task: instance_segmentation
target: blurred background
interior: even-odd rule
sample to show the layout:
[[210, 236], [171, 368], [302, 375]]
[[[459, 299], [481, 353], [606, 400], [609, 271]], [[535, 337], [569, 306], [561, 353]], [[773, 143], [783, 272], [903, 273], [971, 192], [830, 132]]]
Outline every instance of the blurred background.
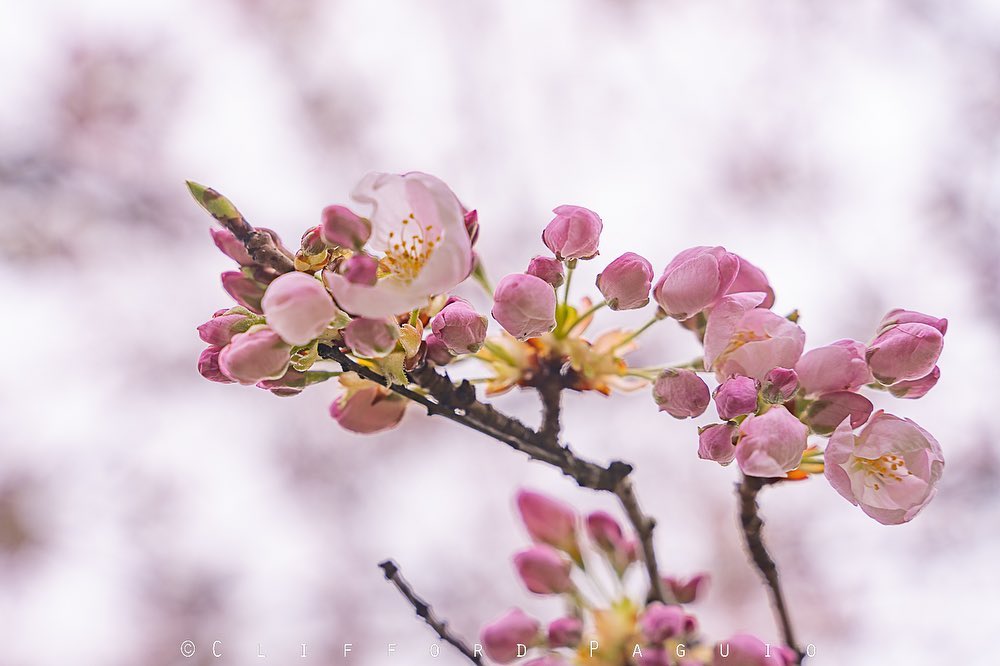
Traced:
[[[995, 664], [1000, 510], [1000, 447], [992, 430], [1000, 327], [1000, 4], [986, 0], [719, 3], [627, 0], [462, 2], [228, 0], [215, 2], [39, 1], [0, 4], [0, 247], [2, 380], [0, 384], [0, 665], [296, 663], [304, 642], [312, 664], [462, 664], [453, 651], [428, 656], [434, 637], [382, 577], [376, 562], [393, 556], [419, 592], [466, 637], [515, 604], [550, 620], [559, 606], [522, 591], [508, 558], [528, 540], [512, 514], [512, 494], [521, 485], [549, 492], [582, 509], [618, 510], [611, 497], [578, 489], [556, 472], [468, 431], [410, 412], [400, 430], [367, 439], [342, 432], [326, 414], [336, 386], [320, 385], [291, 400], [199, 378], [197, 325], [230, 303], [217, 278], [231, 264], [211, 244], [208, 218], [187, 195], [184, 178], [206, 183], [229, 196], [254, 223], [276, 229], [291, 245], [327, 204], [341, 203], [364, 172], [422, 170], [441, 176], [482, 220], [479, 249], [493, 278], [525, 268], [554, 205], [573, 202], [597, 210], [606, 221], [601, 253], [574, 282], [581, 297], [605, 263], [626, 250], [640, 251], [660, 269], [680, 248], [721, 243], [767, 270], [783, 313], [799, 307], [810, 347], [846, 337], [868, 340], [884, 311], [899, 306], [950, 318], [941, 383], [922, 401], [875, 400], [936, 434], [948, 461], [938, 497], [912, 524], [879, 526], [818, 479], [763, 493], [767, 540], [779, 564], [802, 643], [817, 645], [816, 664]], [[569, 395], [567, 439], [589, 458], [632, 460], [644, 507], [661, 521], [655, 539], [664, 571], [681, 575], [707, 570], [712, 586], [694, 608], [709, 637], [748, 631], [778, 642], [765, 591], [744, 556], [736, 527], [735, 471], [696, 459], [696, 426], [658, 413], [646, 391], [626, 396]], [[645, 335], [637, 363], [686, 360], [697, 352], [691, 335], [668, 322]], [[535, 396], [510, 394], [499, 405], [535, 423]], [[596, 327], [638, 324], [648, 312], [600, 313]], [[196, 641], [194, 658], [179, 655], [183, 640]], [[210, 658], [216, 639], [227, 657]]]

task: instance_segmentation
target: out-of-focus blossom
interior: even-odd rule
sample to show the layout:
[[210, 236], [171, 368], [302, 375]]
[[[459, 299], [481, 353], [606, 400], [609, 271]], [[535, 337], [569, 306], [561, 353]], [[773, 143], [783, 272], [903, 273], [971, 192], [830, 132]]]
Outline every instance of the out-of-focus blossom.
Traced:
[[739, 266], [735, 280], [729, 288], [727, 294], [751, 292], [758, 292], [766, 294], [760, 306], [769, 309], [774, 304], [775, 296], [774, 292], [765, 273], [755, 265], [736, 254]]
[[606, 556], [619, 577], [623, 576], [625, 571], [638, 557], [637, 545], [635, 541], [626, 538], [620, 525], [611, 515], [603, 511], [597, 511], [589, 514], [586, 519], [586, 525], [589, 538]]
[[518, 340], [523, 340], [549, 332], [555, 327], [556, 296], [552, 286], [540, 278], [526, 274], [512, 274], [504, 277], [496, 287], [492, 312], [494, 319], [509, 333]]
[[898, 398], [913, 399], [921, 398], [936, 385], [940, 377], [940, 370], [936, 365], [929, 374], [919, 379], [898, 382], [888, 387], [888, 391], [894, 396]]
[[551, 257], [541, 256], [537, 256], [532, 258], [525, 272], [541, 279], [550, 284], [554, 288], [558, 288], [564, 283], [565, 275], [564, 264], [560, 261]]
[[305, 345], [321, 335], [338, 312], [329, 293], [320, 281], [306, 273], [294, 271], [280, 276], [270, 283], [261, 301], [262, 308], [268, 324], [286, 343], [293, 345]]
[[639, 625], [643, 635], [650, 643], [661, 643], [684, 632], [686, 615], [681, 607], [676, 605], [667, 605], [660, 602], [653, 602], [646, 607], [639, 619]]
[[575, 558], [579, 557], [579, 546], [577, 534], [577, 515], [573, 508], [566, 504], [543, 494], [527, 490], [520, 490], [516, 497], [516, 504], [523, 523], [533, 541], [555, 547], [568, 553]]
[[855, 391], [873, 380], [865, 359], [865, 344], [847, 338], [828, 345], [811, 350], [802, 355], [795, 367], [800, 386], [808, 396], [837, 391]]
[[572, 563], [553, 548], [547, 545], [541, 544], [515, 554], [514, 559], [515, 567], [520, 577], [528, 590], [537, 594], [545, 595], [566, 593], [574, 589], [570, 574]]
[[771, 645], [770, 647], [757, 637], [746, 634], [738, 634], [717, 644], [713, 651], [713, 666], [791, 666], [799, 661], [796, 654], [790, 649], [784, 646], [777, 646]]
[[783, 406], [775, 405], [762, 415], [751, 415], [740, 426], [740, 437], [736, 449], [736, 459], [743, 473], [749, 476], [764, 477], [779, 477], [798, 467], [807, 445], [808, 428]]
[[361, 434], [370, 434], [393, 428], [401, 421], [409, 404], [407, 400], [382, 386], [361, 378], [354, 373], [347, 373], [339, 378], [346, 391], [333, 401], [330, 406], [330, 414], [344, 429]]
[[643, 648], [641, 656], [637, 656], [637, 666], [673, 666], [672, 653], [666, 649], [661, 647], [652, 647], [648, 646]]
[[791, 369], [778, 367], [771, 370], [765, 375], [761, 390], [761, 396], [767, 402], [773, 404], [781, 404], [791, 399], [797, 391], [799, 383], [797, 373]]
[[198, 371], [204, 378], [214, 382], [223, 383], [234, 383], [234, 380], [222, 372], [219, 363], [219, 355], [223, 348], [214, 345], [206, 348], [200, 355], [198, 361]]
[[371, 223], [343, 206], [333, 205], [324, 208], [322, 212], [321, 237], [328, 244], [354, 250], [360, 250], [368, 241], [371, 236], [372, 230]]
[[739, 416], [755, 412], [757, 408], [758, 388], [758, 382], [752, 378], [740, 376], [736, 376], [728, 379], [719, 385], [716, 389], [713, 396], [720, 419], [729, 420]]
[[324, 274], [339, 305], [350, 313], [368, 318], [381, 318], [401, 314], [426, 305], [431, 296], [446, 293], [467, 277], [473, 268], [473, 253], [470, 239], [466, 229], [463, 208], [451, 190], [437, 178], [423, 173], [413, 172], [403, 175], [376, 173], [365, 176], [352, 195], [359, 202], [372, 204], [372, 233], [366, 246], [370, 253], [381, 256], [381, 274], [375, 285], [353, 283], [332, 270]]
[[627, 252], [614, 260], [597, 276], [596, 284], [610, 308], [614, 310], [627, 310], [640, 308], [648, 304], [651, 284], [654, 275], [651, 263], [638, 254]]
[[507, 664], [526, 654], [528, 648], [534, 645], [539, 638], [540, 624], [537, 620], [529, 616], [518, 608], [514, 608], [482, 629], [480, 639], [485, 654], [492, 660], [501, 664]]
[[844, 497], [880, 523], [887, 524], [899, 524], [909, 521], [927, 505], [936, 492], [936, 485], [943, 471], [944, 459], [940, 446], [933, 436], [909, 419], [904, 419], [878, 411], [858, 435], [853, 434], [850, 424], [846, 421], [839, 426], [831, 437], [824, 456], [824, 472], [831, 485]]
[[486, 336], [488, 323], [487, 318], [477, 312], [464, 300], [457, 299], [444, 307], [433, 319], [431, 327], [434, 335], [438, 337], [448, 348], [454, 354], [476, 353], [482, 346]]
[[738, 425], [726, 423], [724, 424], [714, 424], [699, 430], [699, 438], [698, 456], [702, 459], [714, 461], [727, 466], [735, 458], [736, 450], [736, 440], [738, 433]]
[[653, 290], [653, 297], [662, 309], [670, 316], [679, 320], [685, 320], [717, 304], [732, 286], [739, 269], [739, 258], [722, 247], [711, 247], [699, 246], [682, 251], [668, 264]]
[[374, 258], [367, 254], [359, 252], [350, 257], [342, 263], [341, 274], [348, 282], [354, 284], [372, 286], [376, 285], [378, 278], [378, 261]]
[[225, 291], [240, 305], [257, 314], [262, 314], [261, 303], [266, 286], [238, 271], [228, 271], [221, 274], [222, 285]]
[[216, 313], [213, 318], [198, 327], [199, 336], [206, 344], [222, 347], [228, 344], [235, 334], [244, 332], [252, 325], [260, 320], [254, 318], [248, 310], [239, 307], [228, 310], [222, 310]]
[[603, 228], [602, 220], [595, 212], [579, 206], [563, 205], [553, 209], [556, 216], [545, 228], [542, 235], [542, 240], [549, 250], [553, 252], [557, 259], [564, 261], [584, 259], [590, 259], [598, 254], [600, 235]]
[[775, 368], [793, 368], [801, 356], [804, 345], [805, 334], [799, 326], [769, 310], [757, 307], [763, 298], [762, 293], [742, 293], [724, 297], [708, 316], [705, 335], [705, 368], [715, 371], [720, 380], [733, 375], [743, 375], [763, 381], [769, 371]]
[[803, 419], [815, 433], [823, 435], [831, 433], [848, 417], [852, 428], [858, 428], [867, 421], [873, 410], [873, 405], [870, 400], [860, 394], [848, 391], [837, 391], [824, 394], [820, 396], [806, 408]]
[[353, 352], [363, 357], [376, 358], [389, 354], [395, 347], [400, 335], [399, 327], [392, 319], [379, 319], [359, 318], [351, 320], [343, 330], [344, 341]]
[[233, 336], [229, 345], [222, 349], [219, 355], [219, 366], [224, 374], [241, 384], [250, 385], [269, 379], [277, 379], [283, 375], [289, 364], [291, 348], [272, 328], [261, 326]]
[[549, 624], [547, 633], [549, 647], [554, 648], [566, 647], [567, 648], [575, 648], [580, 642], [582, 637], [583, 627], [582, 621], [578, 617], [568, 616], [554, 620]]
[[703, 591], [709, 582], [709, 576], [705, 573], [698, 573], [687, 579], [681, 579], [670, 576], [665, 576], [662, 578], [665, 588], [670, 591], [673, 598], [677, 603], [684, 604], [693, 603]]
[[[917, 313], [906, 311], [892, 311], [884, 320], [879, 333], [867, 349], [866, 359], [873, 375], [881, 384], [889, 385], [903, 381], [918, 380], [930, 374], [935, 366], [943, 348], [944, 333], [947, 329], [947, 320], [939, 320]], [[930, 319], [933, 323], [923, 323]]]
[[661, 411], [665, 411], [674, 417], [680, 419], [699, 416], [706, 410], [711, 398], [708, 386], [696, 373], [690, 370], [669, 368], [660, 373], [653, 386], [653, 396]]
[[254, 263], [245, 246], [229, 229], [221, 228], [212, 228], [210, 231], [214, 242], [218, 249], [235, 261], [241, 266], [252, 266]]

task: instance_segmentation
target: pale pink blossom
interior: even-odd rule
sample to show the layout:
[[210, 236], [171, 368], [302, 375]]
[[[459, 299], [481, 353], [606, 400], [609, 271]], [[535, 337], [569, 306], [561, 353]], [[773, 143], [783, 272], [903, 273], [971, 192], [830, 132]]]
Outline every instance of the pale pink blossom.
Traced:
[[372, 232], [372, 227], [369, 221], [359, 216], [344, 206], [334, 205], [324, 208], [322, 212], [321, 237], [328, 244], [355, 250], [360, 250], [368, 241]]
[[680, 419], [699, 416], [706, 410], [711, 398], [707, 384], [693, 371], [686, 369], [679, 369], [669, 368], [660, 373], [653, 387], [653, 396], [661, 411], [665, 411], [673, 417]]
[[330, 414], [344, 429], [361, 434], [370, 434], [394, 428], [401, 421], [409, 404], [408, 400], [375, 383], [362, 379], [352, 374], [341, 376], [341, 383], [347, 390], [330, 404]]
[[755, 412], [757, 408], [758, 396], [758, 382], [752, 378], [740, 376], [734, 376], [721, 383], [714, 392], [713, 396], [720, 419], [728, 420]]
[[261, 302], [262, 308], [269, 326], [286, 342], [292, 345], [305, 345], [321, 335], [338, 312], [329, 293], [320, 281], [306, 273], [294, 271], [279, 276], [269, 284]]
[[197, 366], [199, 372], [204, 378], [214, 382], [223, 383], [234, 383], [234, 380], [222, 372], [219, 363], [219, 355], [222, 350], [221, 347], [212, 345], [203, 350], [199, 357]]
[[559, 648], [561, 647], [572, 648], [576, 647], [581, 641], [583, 629], [583, 623], [578, 617], [569, 616], [555, 619], [549, 624], [547, 633], [548, 637], [548, 643], [550, 648]]
[[369, 254], [381, 257], [382, 274], [374, 285], [354, 283], [335, 271], [325, 270], [326, 279], [340, 307], [352, 314], [368, 318], [381, 318], [401, 314], [426, 305], [430, 297], [447, 292], [468, 277], [473, 267], [473, 253], [462, 206], [450, 189], [439, 179], [423, 173], [412, 172], [404, 175], [377, 173], [367, 175], [354, 190], [353, 197], [360, 202], [374, 205], [371, 217], [372, 233], [366, 245]]
[[855, 340], [843, 339], [822, 347], [815, 348], [802, 355], [795, 367], [800, 386], [808, 396], [837, 391], [855, 391], [873, 380], [865, 358], [866, 348], [864, 344]]
[[873, 375], [881, 384], [890, 385], [898, 382], [921, 379], [930, 373], [935, 366], [943, 348], [943, 335], [939, 329], [929, 324], [912, 321], [890, 325], [884, 328], [867, 349], [866, 359]]
[[717, 304], [732, 286], [739, 269], [739, 259], [735, 254], [728, 252], [722, 247], [711, 247], [699, 246], [682, 251], [668, 264], [653, 290], [653, 297], [662, 309], [670, 316], [679, 320], [685, 320]]
[[919, 379], [898, 382], [888, 387], [888, 391], [894, 396], [898, 398], [915, 399], [922, 397], [936, 385], [940, 377], [940, 369], [936, 365], [929, 374]]
[[699, 430], [699, 441], [698, 456], [702, 459], [715, 461], [725, 466], [732, 462], [736, 454], [736, 440], [738, 433], [738, 425], [726, 423], [724, 424], [714, 424]]
[[600, 236], [603, 226], [601, 218], [593, 211], [579, 206], [563, 205], [553, 209], [556, 216], [545, 228], [542, 235], [542, 240], [549, 250], [553, 252], [557, 259], [564, 261], [592, 258], [598, 254]]
[[885, 524], [899, 524], [909, 521], [926, 506], [933, 497], [944, 467], [944, 460], [940, 446], [934, 438], [914, 422], [878, 411], [857, 436], [848, 422], [842, 423], [833, 434], [825, 451], [824, 472], [829, 482], [842, 496], [879, 522]]
[[765, 273], [755, 265], [740, 256], [736, 255], [739, 265], [736, 277], [732, 284], [728, 289], [727, 294], [750, 292], [760, 292], [766, 295], [760, 307], [769, 308], [774, 304], [775, 298], [774, 292]]
[[547, 545], [538, 545], [515, 554], [514, 561], [515, 567], [520, 577], [529, 591], [541, 595], [560, 594], [568, 592], [574, 589], [574, 585], [570, 577], [572, 563], [553, 548]]
[[799, 326], [769, 310], [758, 307], [764, 295], [756, 292], [730, 295], [723, 298], [708, 316], [704, 342], [705, 360], [705, 369], [714, 370], [720, 381], [732, 375], [743, 375], [762, 381], [773, 368], [793, 368], [800, 358], [804, 346], [805, 334]]
[[463, 354], [476, 353], [482, 346], [486, 336], [488, 323], [487, 318], [474, 310], [468, 302], [460, 299], [455, 299], [444, 307], [434, 318], [431, 323], [433, 334], [443, 341], [450, 351], [455, 354]]
[[931, 326], [939, 331], [942, 336], [946, 334], [948, 326], [948, 320], [943, 318], [939, 318], [921, 313], [897, 308], [890, 311], [884, 316], [877, 330], [880, 333], [893, 326], [905, 323], [921, 323]]
[[857, 428], [864, 424], [872, 414], [873, 406], [870, 400], [860, 394], [848, 391], [837, 391], [821, 395], [806, 408], [803, 419], [815, 433], [823, 435], [832, 433], [845, 419], [849, 419], [852, 428]]
[[525, 274], [512, 274], [504, 277], [496, 287], [492, 312], [494, 319], [511, 335], [520, 340], [536, 337], [552, 330], [555, 326], [556, 296], [552, 286], [540, 278]]
[[686, 614], [679, 605], [667, 605], [660, 602], [653, 602], [646, 607], [639, 619], [639, 627], [644, 637], [651, 643], [662, 643], [671, 638], [678, 636], [684, 632], [686, 623]]
[[219, 366], [224, 374], [241, 384], [250, 385], [269, 379], [277, 379], [284, 374], [290, 361], [291, 347], [270, 327], [260, 326], [234, 336], [229, 344], [219, 353]]
[[745, 475], [758, 477], [779, 477], [798, 467], [807, 445], [808, 428], [783, 406], [775, 405], [762, 415], [751, 415], [740, 426], [740, 437], [736, 449], [736, 460]]
[[653, 277], [653, 268], [649, 261], [636, 253], [626, 252], [611, 262], [597, 278], [596, 284], [611, 310], [627, 310], [641, 308], [648, 304], [651, 284]]
[[265, 292], [266, 286], [259, 282], [238, 271], [228, 271], [221, 274], [222, 285], [225, 291], [240, 305], [257, 314], [262, 314], [261, 300]]
[[535, 542], [549, 545], [572, 554], [579, 554], [577, 531], [578, 518], [574, 509], [565, 503], [543, 494], [527, 490], [520, 490], [516, 497], [516, 504], [522, 520], [528, 533]]
[[518, 608], [514, 608], [482, 629], [480, 639], [484, 653], [492, 660], [501, 664], [507, 664], [526, 654], [528, 648], [534, 645], [539, 638], [540, 624], [537, 620], [529, 616]]
[[766, 374], [762, 383], [761, 396], [767, 403], [778, 404], [785, 403], [795, 395], [799, 385], [797, 373], [791, 369], [778, 367], [773, 369]]
[[395, 321], [389, 318], [378, 319], [358, 318], [349, 322], [342, 332], [344, 341], [351, 350], [356, 354], [363, 357], [376, 358], [385, 356], [394, 350], [400, 335], [399, 328]]
[[554, 288], [558, 288], [564, 283], [565, 275], [564, 264], [560, 261], [551, 257], [541, 256], [536, 256], [530, 261], [525, 273], [539, 278], [549, 283]]

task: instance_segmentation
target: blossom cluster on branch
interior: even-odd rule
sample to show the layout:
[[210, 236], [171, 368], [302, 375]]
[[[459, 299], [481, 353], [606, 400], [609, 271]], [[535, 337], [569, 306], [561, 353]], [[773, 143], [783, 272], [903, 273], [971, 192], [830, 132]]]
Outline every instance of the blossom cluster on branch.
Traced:
[[[548, 252], [530, 259], [524, 272], [504, 276], [493, 289], [475, 249], [480, 221], [440, 179], [421, 173], [367, 175], [352, 193], [364, 214], [338, 204], [323, 209], [319, 224], [306, 230], [296, 251], [288, 250], [273, 231], [252, 227], [230, 202], [213, 190], [189, 182], [193, 196], [222, 226], [211, 231], [217, 247], [239, 265], [222, 275], [222, 285], [237, 304], [219, 311], [198, 329], [207, 346], [198, 363], [201, 374], [212, 381], [255, 385], [281, 396], [295, 395], [310, 385], [335, 379], [342, 387], [329, 412], [344, 429], [368, 434], [396, 427], [415, 402], [559, 467], [583, 486], [615, 492], [628, 512], [640, 541], [629, 541], [609, 516], [588, 516], [588, 534], [621, 578], [631, 562], [645, 560], [653, 606], [620, 600], [603, 615], [593, 611], [589, 626], [563, 634], [607, 633], [610, 622], [631, 637], [637, 631], [658, 655], [668, 639], [651, 641], [648, 626], [677, 618], [677, 636], [692, 641], [693, 619], [681, 611], [658, 576], [651, 539], [653, 521], [640, 512], [623, 462], [607, 484], [582, 480], [580, 469], [596, 470], [560, 443], [560, 404], [563, 391], [610, 393], [650, 387], [657, 408], [678, 419], [700, 417], [713, 402], [719, 421], [698, 429], [697, 456], [726, 466], [735, 460], [744, 478], [766, 484], [823, 474], [837, 492], [882, 524], [909, 522], [932, 498], [945, 463], [937, 440], [911, 420], [878, 411], [863, 391], [884, 391], [903, 399], [921, 398], [937, 383], [947, 320], [913, 311], [893, 309], [874, 328], [871, 341], [841, 340], [806, 351], [797, 311], [784, 315], [774, 312], [775, 292], [762, 269], [722, 247], [689, 247], [668, 262], [658, 279], [650, 260], [630, 251], [608, 263], [597, 277], [595, 298], [574, 298], [570, 286], [577, 263], [598, 258], [603, 220], [584, 206], [560, 205], [540, 237]], [[518, 558], [518, 570], [532, 592], [569, 595], [580, 623], [585, 605], [570, 580], [570, 568], [586, 569], [571, 510], [523, 493], [542, 511], [520, 509], [532, 537], [542, 544]], [[671, 318], [693, 333], [704, 347], [700, 358], [682, 363], [638, 368], [627, 361], [641, 335]], [[454, 387], [444, 367], [460, 363], [479, 364], [484, 399], [518, 388], [537, 390], [543, 405], [537, 432], [481, 403], [468, 380]], [[760, 521], [752, 514], [744, 522], [750, 552], [772, 591], [788, 645], [794, 643], [776, 575], [759, 535]], [[644, 309], [652, 303], [651, 316], [641, 327], [590, 332], [596, 311]], [[491, 317], [500, 328], [491, 334], [489, 318], [452, 292], [468, 279], [480, 283], [492, 297]], [[578, 663], [615, 664], [707, 663], [677, 656], [586, 660], [580, 653]], [[756, 513], [756, 487], [745, 486], [750, 514]], [[535, 626], [518, 614], [503, 626]], [[550, 633], [548, 647], [571, 648], [569, 640], [553, 640]], [[621, 629], [622, 617], [631, 617], [635, 627]], [[793, 644], [789, 664], [802, 658]]]

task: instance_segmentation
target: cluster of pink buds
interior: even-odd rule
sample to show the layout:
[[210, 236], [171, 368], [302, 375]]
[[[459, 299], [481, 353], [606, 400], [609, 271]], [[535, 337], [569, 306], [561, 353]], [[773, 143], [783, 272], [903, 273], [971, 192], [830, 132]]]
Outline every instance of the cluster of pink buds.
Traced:
[[678, 666], [755, 664], [780, 666], [796, 663], [797, 656], [786, 647], [769, 645], [756, 637], [744, 634], [711, 644], [701, 637], [696, 619], [686, 606], [703, 595], [708, 576], [700, 573], [686, 581], [664, 576], [663, 583], [668, 603], [657, 601], [644, 605], [633, 600], [627, 592], [629, 577], [639, 559], [638, 541], [624, 530], [614, 517], [600, 510], [581, 518], [569, 505], [536, 492], [522, 490], [516, 497], [518, 511], [534, 545], [513, 557], [516, 572], [530, 593], [563, 597], [568, 612], [545, 625], [516, 607], [481, 629], [480, 644], [487, 657], [500, 664], [522, 663], [526, 666], [589, 665]]

